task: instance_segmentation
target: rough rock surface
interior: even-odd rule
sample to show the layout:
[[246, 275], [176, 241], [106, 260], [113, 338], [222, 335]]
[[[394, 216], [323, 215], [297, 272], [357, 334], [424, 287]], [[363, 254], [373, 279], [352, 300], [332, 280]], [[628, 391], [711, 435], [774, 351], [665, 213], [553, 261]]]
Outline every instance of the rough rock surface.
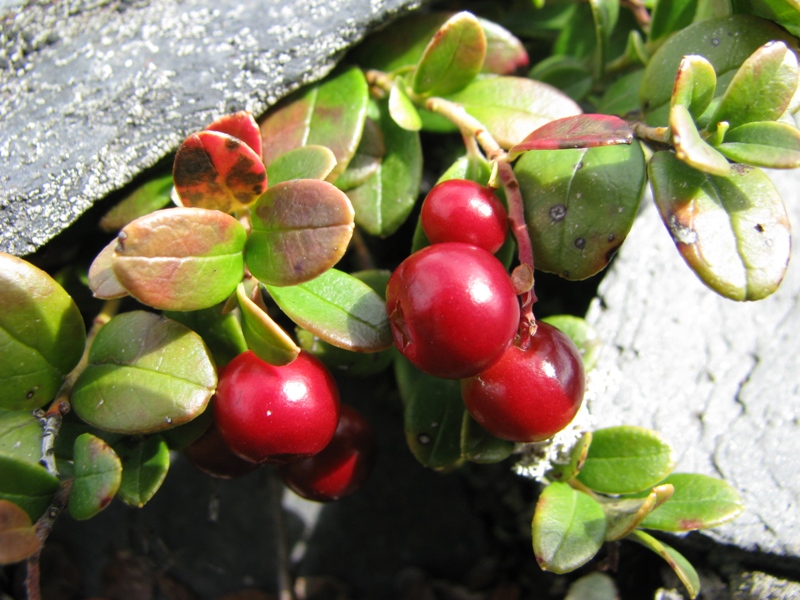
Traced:
[[331, 71], [342, 52], [377, 26], [420, 4], [420, 0], [305, 0], [301, 2], [278, 1], [158, 0], [31, 0], [21, 7], [5, 0], [0, 6], [0, 213], [0, 250], [20, 256], [32, 252], [75, 221], [92, 203], [124, 185], [172, 151], [190, 134], [227, 112], [245, 109], [258, 116], [288, 92]]
[[649, 198], [629, 237], [601, 286], [587, 318], [598, 330], [606, 344], [597, 372], [601, 390], [589, 405], [596, 427], [629, 423], [656, 429], [675, 445], [679, 455], [678, 472], [700, 472], [725, 479], [740, 492], [747, 508], [740, 518], [705, 534], [722, 543], [735, 545], [745, 550], [800, 559], [800, 354], [796, 337], [800, 327], [800, 206], [796, 194], [800, 181], [798, 172], [769, 172], [787, 205], [794, 229], [792, 258], [785, 279], [776, 294], [756, 303], [737, 303], [718, 296], [703, 285], [683, 262]]

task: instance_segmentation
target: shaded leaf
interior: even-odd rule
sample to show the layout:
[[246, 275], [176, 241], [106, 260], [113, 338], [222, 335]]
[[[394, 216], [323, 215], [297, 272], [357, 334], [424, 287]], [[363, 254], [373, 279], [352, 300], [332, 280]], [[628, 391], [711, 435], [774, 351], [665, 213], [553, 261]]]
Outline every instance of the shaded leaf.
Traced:
[[362, 352], [374, 352], [387, 349], [393, 344], [384, 300], [366, 284], [351, 275], [331, 268], [315, 279], [300, 285], [280, 287], [266, 285], [267, 290], [278, 305], [295, 323], [327, 342], [344, 349]]
[[700, 589], [700, 581], [696, 571], [689, 561], [682, 555], [673, 548], [644, 532], [639, 530], [634, 530], [627, 538], [640, 544], [651, 550], [663, 558], [673, 570], [687, 589], [690, 598], [693, 599], [698, 596]]
[[128, 440], [120, 443], [115, 448], [122, 462], [122, 476], [118, 494], [121, 500], [127, 504], [137, 507], [142, 507], [155, 495], [166, 477], [170, 464], [169, 448], [163, 437], [157, 435], [138, 440]]
[[175, 208], [154, 212], [131, 223], [120, 232], [112, 263], [113, 272], [119, 282], [131, 295], [144, 304], [163, 310], [195, 310], [209, 307], [224, 301], [234, 290], [244, 273], [244, 259], [242, 253], [247, 237], [245, 229], [235, 218], [219, 211], [199, 208]]
[[487, 431], [466, 411], [464, 411], [462, 424], [460, 441], [462, 458], [471, 462], [481, 464], [490, 464], [500, 462], [512, 454], [516, 447], [516, 443], [498, 438]]
[[563, 462], [559, 462], [551, 461], [551, 467], [546, 474], [547, 479], [551, 481], [567, 481], [575, 477], [583, 467], [588, 453], [592, 438], [592, 433], [589, 431], [583, 433], [573, 447], [567, 460]]
[[0, 252], [0, 408], [8, 410], [34, 410], [54, 398], [65, 376], [78, 364], [85, 346], [85, 329], [83, 319], [74, 301], [58, 283], [44, 271], [22, 259]]
[[481, 72], [508, 75], [514, 74], [518, 70], [526, 67], [529, 63], [528, 53], [520, 40], [508, 30], [497, 23], [478, 17], [479, 22], [483, 29], [487, 44], [485, 57]]
[[678, 70], [671, 99], [671, 105], [684, 105], [693, 117], [697, 118], [707, 109], [713, 98], [716, 90], [716, 76], [713, 65], [701, 56], [690, 55], [683, 57]]
[[37, 465], [42, 455], [41, 443], [43, 432], [38, 420], [30, 411], [9, 411], [0, 409], [0, 454], [20, 459]]
[[221, 117], [205, 128], [208, 131], [214, 131], [223, 133], [231, 136], [243, 142], [261, 158], [262, 152], [260, 131], [257, 123], [251, 113], [247, 111], [238, 111]]
[[770, 168], [792, 169], [800, 166], [800, 132], [795, 126], [780, 122], [750, 122], [725, 132], [724, 142], [717, 146], [717, 150], [731, 160], [755, 166]]
[[674, 493], [670, 499], [647, 516], [641, 524], [643, 528], [675, 532], [680, 532], [715, 527], [735, 519], [744, 509], [743, 502], [735, 489], [723, 480], [699, 474], [687, 473], [676, 473], [668, 476], [662, 483], [674, 486]]
[[251, 212], [252, 228], [245, 250], [245, 261], [249, 270], [258, 280], [271, 285], [293, 285], [313, 279], [337, 263], [345, 253], [354, 229], [354, 211], [349, 199], [343, 192], [328, 182], [314, 179], [301, 179], [283, 182], [271, 187], [258, 201]]
[[564, 600], [619, 600], [619, 593], [612, 577], [598, 571], [596, 571], [583, 576], [571, 583]]
[[29, 515], [21, 508], [12, 502], [0, 499], [0, 565], [12, 564], [26, 559], [40, 550], [41, 544]]
[[514, 167], [524, 201], [526, 219], [533, 247], [536, 268], [573, 280], [584, 279], [602, 270], [625, 239], [636, 216], [646, 180], [644, 156], [639, 143], [574, 150], [533, 151], [523, 154]]
[[422, 122], [419, 114], [413, 103], [403, 89], [404, 81], [402, 77], [397, 77], [394, 81], [389, 96], [388, 105], [390, 114], [395, 122], [404, 129], [411, 131], [419, 131], [422, 127]]
[[594, 557], [601, 547], [605, 538], [606, 523], [603, 511], [599, 503], [587, 494], [575, 490], [566, 483], [556, 482], [546, 487], [537, 501], [532, 524], [533, 548], [536, 559], [540, 567], [544, 570], [560, 574], [570, 572], [585, 564]]
[[590, 325], [585, 319], [571, 315], [564, 314], [562, 315], [553, 315], [546, 317], [541, 320], [557, 328], [568, 336], [580, 351], [586, 373], [588, 373], [597, 363], [603, 344], [595, 328]]
[[247, 346], [238, 317], [233, 313], [224, 311], [223, 305], [217, 305], [208, 308], [195, 311], [165, 311], [163, 315], [186, 326], [201, 337], [211, 353], [214, 363], [219, 370], [237, 355], [247, 350]]
[[644, 74], [644, 70], [640, 69], [623, 76], [616, 80], [608, 87], [597, 105], [597, 111], [600, 113], [624, 116], [639, 109], [639, 100], [638, 93]]
[[461, 461], [461, 449], [460, 440], [463, 416], [465, 412], [458, 381], [437, 378], [420, 371], [399, 355], [395, 363], [395, 373], [404, 407], [404, 429], [408, 446], [415, 458], [423, 465], [436, 470], [446, 470], [457, 466]]
[[646, 496], [638, 498], [618, 498], [610, 499], [601, 503], [607, 521], [606, 541], [616, 541], [628, 535], [641, 524], [654, 509], [669, 499], [673, 492], [672, 485], [662, 485], [654, 487]]
[[698, 4], [698, 0], [660, 0], [655, 3], [647, 39], [651, 42], [655, 42], [664, 38], [675, 32], [679, 31], [691, 24], [694, 19]]
[[172, 174], [170, 173], [150, 180], [140, 186], [119, 202], [100, 219], [99, 226], [105, 232], [115, 232], [137, 218], [159, 209], [166, 207], [171, 201], [171, 193], [173, 186]]
[[246, 292], [243, 282], [237, 288], [237, 297], [242, 316], [242, 328], [248, 347], [259, 358], [267, 363], [279, 366], [290, 363], [299, 355], [300, 349], [294, 342], [269, 315], [261, 297], [261, 293], [258, 287], [254, 288], [254, 294], [251, 298]]
[[317, 179], [324, 180], [336, 166], [336, 158], [332, 151], [326, 147], [315, 145], [306, 145], [289, 151], [279, 157], [268, 166], [267, 173], [271, 187], [282, 182], [297, 179]]
[[105, 300], [113, 299], [128, 296], [128, 292], [122, 285], [116, 277], [113, 270], [113, 261], [118, 244], [118, 240], [115, 238], [105, 246], [92, 262], [88, 271], [88, 284], [94, 297]]
[[74, 482], [69, 499], [69, 510], [72, 517], [78, 520], [89, 519], [108, 506], [116, 494], [120, 486], [122, 475], [122, 463], [112, 448], [103, 440], [86, 432], [77, 438], [74, 445]]
[[59, 487], [58, 478], [51, 474], [43, 466], [12, 456], [0, 454], [0, 500], [6, 500], [15, 504], [24, 510], [34, 522], [46, 511]]
[[619, 8], [620, 4], [619, 0], [589, 0], [592, 11], [597, 42], [594, 60], [596, 78], [601, 77], [604, 72], [606, 63], [609, 59], [610, 50], [609, 45], [609, 41], [616, 26], [619, 15]]
[[72, 393], [73, 410], [86, 422], [105, 431], [133, 434], [151, 433], [171, 428], [190, 421], [205, 409], [217, 383], [216, 371], [201, 338], [182, 324], [148, 312], [134, 311], [116, 316], [100, 330], [91, 348], [87, 367], [78, 379]]
[[560, 90], [576, 101], [580, 101], [590, 90], [593, 82], [592, 77], [583, 60], [579, 60], [570, 56], [558, 55], [552, 55], [539, 62], [529, 71], [528, 76], [532, 79], [548, 84]]
[[702, 139], [686, 106], [675, 104], [670, 111], [670, 126], [676, 157], [695, 169], [715, 175], [726, 176], [731, 170], [730, 164], [722, 154]]
[[270, 110], [260, 124], [264, 164], [268, 166], [286, 152], [305, 145], [317, 145], [329, 148], [336, 157], [337, 165], [326, 178], [332, 182], [344, 171], [354, 154], [362, 134], [368, 98], [368, 87], [362, 71], [354, 66], [339, 71], [320, 82], [305, 87], [283, 100]]
[[757, 168], [736, 164], [728, 177], [717, 177], [692, 169], [667, 152], [658, 152], [649, 163], [649, 174], [655, 200], [662, 218], [683, 258], [705, 284], [723, 296], [736, 300], [757, 300], [774, 292], [783, 278], [790, 254], [790, 226], [783, 202], [768, 177]]
[[593, 114], [583, 114], [554, 120], [537, 129], [530, 134], [520, 143], [512, 147], [509, 151], [509, 159], [513, 160], [523, 152], [531, 150], [548, 150], [578, 148], [586, 148], [624, 144], [631, 144], [633, 140], [633, 132], [624, 120], [611, 115]]
[[189, 136], [177, 150], [173, 167], [174, 185], [183, 206], [218, 210], [228, 213], [236, 212], [255, 201], [267, 188], [267, 175], [260, 156], [244, 142], [227, 134], [214, 131], [202, 131]]
[[364, 124], [364, 130], [356, 152], [345, 171], [340, 175], [334, 183], [338, 188], [346, 191], [364, 183], [377, 171], [386, 152], [383, 133], [375, 120], [367, 118]]
[[674, 449], [654, 431], [640, 427], [628, 426], [618, 426], [596, 430], [583, 468], [578, 475], [578, 480], [591, 489], [606, 494], [621, 494], [637, 492], [655, 486], [669, 474], [675, 464]]
[[[563, 24], [553, 45], [552, 55], [567, 55], [579, 59], [589, 59], [596, 49], [597, 43], [594, 15], [592, 8], [588, 2], [574, 5], [568, 19]], [[596, 35], [589, 35], [590, 31]]]
[[319, 358], [333, 373], [342, 373], [352, 377], [363, 378], [370, 377], [383, 372], [391, 365], [395, 357], [394, 347], [382, 351], [366, 353], [349, 351], [330, 344], [312, 333], [301, 328], [297, 328], [295, 333], [300, 347]]

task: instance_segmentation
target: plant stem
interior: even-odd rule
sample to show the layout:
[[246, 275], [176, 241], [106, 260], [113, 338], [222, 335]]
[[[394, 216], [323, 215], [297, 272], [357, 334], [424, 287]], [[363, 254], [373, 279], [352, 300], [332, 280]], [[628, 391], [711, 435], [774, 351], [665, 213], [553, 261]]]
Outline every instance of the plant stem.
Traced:
[[671, 136], [671, 132], [669, 127], [653, 127], [640, 122], [636, 122], [629, 124], [635, 136], [641, 139], [648, 140], [662, 144], [670, 144]]

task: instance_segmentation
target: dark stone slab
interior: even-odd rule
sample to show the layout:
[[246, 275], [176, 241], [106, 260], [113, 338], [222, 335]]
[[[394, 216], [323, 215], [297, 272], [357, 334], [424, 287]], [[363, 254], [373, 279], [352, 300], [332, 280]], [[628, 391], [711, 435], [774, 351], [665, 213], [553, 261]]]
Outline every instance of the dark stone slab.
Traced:
[[295, 1], [143, 0], [34, 0], [25, 4], [2, 2], [0, 11], [0, 250], [18, 255], [31, 253], [76, 220], [92, 203], [129, 183], [134, 177], [176, 149], [187, 135], [229, 112], [245, 109], [258, 116], [286, 93], [329, 72], [345, 50], [379, 25], [419, 5], [422, 0], [313, 0]]

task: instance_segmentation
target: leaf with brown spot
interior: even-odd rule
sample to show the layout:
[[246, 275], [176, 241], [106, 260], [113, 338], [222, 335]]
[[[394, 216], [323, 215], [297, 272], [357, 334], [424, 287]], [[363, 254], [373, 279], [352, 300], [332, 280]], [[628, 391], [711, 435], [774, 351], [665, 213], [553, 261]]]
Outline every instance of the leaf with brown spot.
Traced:
[[235, 289], [244, 274], [243, 251], [247, 236], [244, 228], [236, 219], [220, 211], [197, 208], [174, 208], [155, 212], [134, 221], [120, 232], [112, 263], [113, 272], [118, 281], [131, 295], [144, 304], [163, 310], [195, 310], [209, 307], [225, 300]]
[[325, 181], [309, 179], [298, 179], [284, 182], [270, 188], [254, 206], [252, 214], [252, 231], [247, 242], [245, 253], [246, 264], [253, 276], [266, 284], [279, 286], [294, 285], [308, 281], [324, 272], [339, 261], [346, 250], [354, 229], [354, 210], [345, 193]]
[[260, 156], [241, 140], [224, 133], [213, 131], [203, 131], [189, 136], [177, 151], [173, 167], [173, 177], [175, 188], [184, 206], [219, 210], [223, 212], [232, 213], [240, 210], [255, 201], [267, 188], [266, 170]]
[[7, 565], [22, 561], [34, 554], [41, 548], [41, 543], [37, 536], [30, 517], [24, 510], [12, 502], [0, 499], [0, 565]]
[[633, 140], [633, 132], [624, 120], [614, 116], [598, 114], [583, 114], [551, 121], [529, 134], [521, 143], [516, 145], [509, 150], [509, 159], [513, 160], [523, 152], [531, 150], [548, 150], [575, 148], [585, 148], [623, 144], [631, 144]]
[[215, 131], [227, 134], [242, 141], [256, 153], [260, 158], [262, 155], [261, 139], [259, 127], [251, 113], [247, 111], [241, 111], [221, 117], [205, 128], [208, 131]]
[[118, 491], [122, 475], [122, 463], [112, 448], [103, 440], [89, 433], [84, 433], [75, 440], [73, 453], [74, 459], [74, 482], [69, 499], [69, 510], [72, 517], [78, 520], [89, 519], [107, 507]]

